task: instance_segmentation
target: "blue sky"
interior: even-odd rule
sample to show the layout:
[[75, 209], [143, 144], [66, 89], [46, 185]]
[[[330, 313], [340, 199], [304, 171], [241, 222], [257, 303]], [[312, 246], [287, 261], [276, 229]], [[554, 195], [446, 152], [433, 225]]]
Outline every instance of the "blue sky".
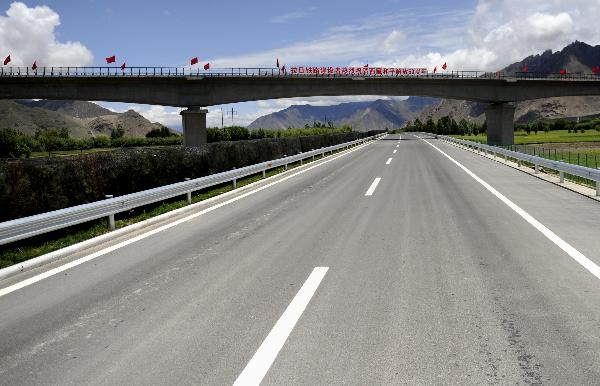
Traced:
[[[119, 62], [126, 61], [129, 66], [186, 65], [191, 57], [198, 56], [201, 62], [210, 61], [213, 67], [240, 67], [273, 66], [276, 58], [288, 65], [354, 65], [368, 63], [372, 65], [432, 67], [447, 62], [451, 70], [494, 70], [546, 49], [559, 49], [576, 39], [597, 45], [600, 40], [595, 18], [600, 12], [600, 0], [526, 2], [514, 0], [479, 0], [446, 2], [429, 0], [413, 1], [386, 0], [369, 2], [350, 0], [344, 2], [290, 1], [158, 1], [43, 0], [19, 2], [0, 1], [0, 54], [11, 53], [14, 64], [28, 65], [35, 59], [41, 65], [59, 64], [104, 65], [104, 57], [115, 54]], [[364, 100], [374, 97], [316, 97], [243, 103], [233, 106], [239, 112], [235, 123], [248, 124], [256, 117], [297, 103], [330, 104], [351, 100]], [[148, 118], [172, 126], [180, 126], [177, 108], [102, 103], [117, 111], [134, 108]], [[230, 109], [230, 105], [209, 107], [209, 124], [220, 124], [221, 108]]]

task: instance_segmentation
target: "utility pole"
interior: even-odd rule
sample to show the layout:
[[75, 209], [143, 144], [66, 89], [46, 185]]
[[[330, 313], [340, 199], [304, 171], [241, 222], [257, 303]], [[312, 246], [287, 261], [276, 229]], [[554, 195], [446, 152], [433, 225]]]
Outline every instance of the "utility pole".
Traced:
[[232, 127], [234, 123], [234, 116], [237, 115], [238, 115], [238, 111], [234, 110], [233, 106], [231, 109], [231, 111], [228, 111], [228, 115], [231, 115]]

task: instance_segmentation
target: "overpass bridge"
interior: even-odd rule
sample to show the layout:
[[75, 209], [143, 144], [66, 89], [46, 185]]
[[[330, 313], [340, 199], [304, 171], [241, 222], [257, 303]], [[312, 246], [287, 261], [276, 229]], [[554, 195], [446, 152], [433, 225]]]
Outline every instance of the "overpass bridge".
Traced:
[[551, 97], [600, 95], [600, 76], [589, 74], [549, 74], [527, 73], [506, 74], [499, 72], [460, 71], [437, 74], [410, 75], [382, 74], [349, 75], [327, 74], [294, 74], [284, 73], [275, 68], [234, 68], [203, 71], [186, 67], [129, 67], [123, 71], [117, 67], [44, 67], [33, 71], [28, 68], [9, 67], [0, 69], [0, 99], [30, 99], [83, 100], [148, 104], [187, 108], [181, 112], [185, 146], [197, 146], [206, 142], [206, 107], [219, 104], [294, 97], [361, 95], [412, 96], [424, 96], [475, 101], [487, 104], [486, 112], [488, 143], [505, 145], [514, 143], [514, 120], [515, 102]]

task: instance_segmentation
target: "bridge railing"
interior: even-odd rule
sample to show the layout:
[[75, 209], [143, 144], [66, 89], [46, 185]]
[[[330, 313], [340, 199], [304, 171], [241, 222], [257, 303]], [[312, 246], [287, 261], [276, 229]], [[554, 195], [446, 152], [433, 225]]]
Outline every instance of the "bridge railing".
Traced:
[[540, 167], [559, 172], [560, 181], [564, 183], [564, 175], [566, 174], [580, 177], [589, 180], [594, 181], [596, 185], [596, 196], [600, 196], [600, 169], [595, 169], [560, 161], [548, 159], [495, 146], [460, 139], [441, 135], [435, 136], [451, 143], [488, 154], [516, 160], [520, 164], [524, 162], [534, 165], [535, 173], [538, 173]]
[[70, 67], [40, 67], [33, 71], [30, 67], [0, 67], [0, 77], [283, 77], [306, 78], [414, 78], [437, 79], [497, 79], [540, 80], [600, 80], [600, 74], [570, 73], [566, 74], [531, 72], [518, 72], [514, 73], [475, 71], [452, 71], [414, 75], [392, 73], [344, 74], [325, 72], [298, 73], [292, 74], [277, 68], [218, 68], [207, 70], [189, 67], [127, 67], [122, 70], [119, 66], [89, 67]]
[[377, 139], [386, 134], [378, 134], [378, 135], [298, 154], [237, 169], [139, 192], [63, 209], [13, 220], [0, 223], [0, 245], [24, 239], [74, 225], [105, 217], [114, 222], [114, 215], [131, 209], [151, 204], [179, 196], [188, 195], [188, 202], [191, 193], [205, 188], [230, 182], [235, 186], [238, 179], [260, 173], [264, 174], [266, 170], [288, 165], [302, 160], [363, 143]]

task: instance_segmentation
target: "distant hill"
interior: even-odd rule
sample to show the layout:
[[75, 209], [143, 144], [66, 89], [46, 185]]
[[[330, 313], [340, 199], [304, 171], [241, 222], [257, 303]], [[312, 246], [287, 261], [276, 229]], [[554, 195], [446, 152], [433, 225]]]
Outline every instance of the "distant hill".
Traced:
[[352, 102], [329, 106], [295, 105], [274, 113], [266, 115], [257, 119], [248, 126], [249, 129], [284, 129], [290, 127], [302, 127], [307, 124], [311, 125], [315, 122], [326, 123], [330, 122], [335, 126], [340, 127], [346, 125], [352, 126], [354, 130], [362, 131], [382, 129], [390, 129], [402, 127], [407, 121], [412, 119], [426, 107], [439, 102], [434, 98], [412, 97], [405, 100], [383, 99], [365, 102]]
[[115, 113], [94, 103], [82, 101], [20, 100], [0, 100], [0, 128], [12, 128], [31, 135], [40, 130], [47, 130], [61, 128], [68, 128], [72, 136], [79, 138], [93, 137], [99, 135], [110, 135], [113, 130], [120, 127], [125, 131], [125, 135], [129, 137], [142, 137], [153, 129], [163, 127], [158, 123], [152, 123], [136, 112], [132, 110], [122, 113]]
[[[577, 41], [556, 52], [548, 50], [538, 55], [532, 55], [503, 69], [505, 73], [512, 74], [522, 71], [526, 63], [528, 72], [557, 73], [562, 69], [566, 69], [570, 73], [590, 73], [592, 65], [600, 65], [600, 46], [593, 46]], [[546, 120], [592, 116], [600, 114], [600, 96], [577, 96], [542, 99], [519, 102], [515, 113], [515, 121], [523, 123], [541, 119]], [[431, 117], [436, 120], [444, 116], [451, 116], [458, 120], [464, 118], [468, 120], [482, 123], [485, 119], [485, 105], [480, 103], [457, 100], [440, 100], [439, 102], [423, 110], [419, 115], [419, 119], [424, 121]]]

